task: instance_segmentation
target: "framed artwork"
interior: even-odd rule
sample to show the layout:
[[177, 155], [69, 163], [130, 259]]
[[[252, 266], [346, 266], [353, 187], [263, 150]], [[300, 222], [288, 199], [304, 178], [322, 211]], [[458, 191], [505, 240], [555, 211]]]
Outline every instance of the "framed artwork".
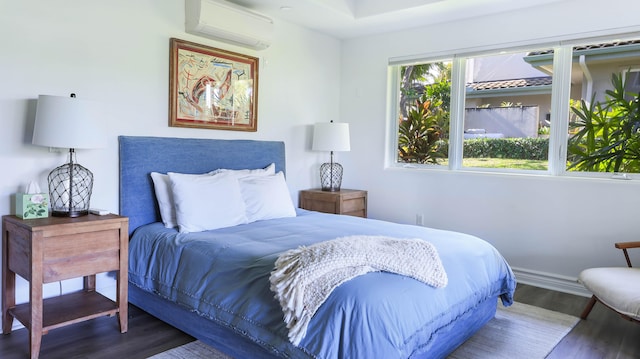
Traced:
[[258, 58], [202, 45], [174, 38], [170, 38], [170, 106], [169, 126], [245, 131], [257, 131], [258, 64]]

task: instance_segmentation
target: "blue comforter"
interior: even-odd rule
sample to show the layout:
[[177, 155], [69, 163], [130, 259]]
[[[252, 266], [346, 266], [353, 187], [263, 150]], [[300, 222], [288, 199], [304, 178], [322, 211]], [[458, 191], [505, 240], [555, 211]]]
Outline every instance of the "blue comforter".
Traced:
[[[511, 305], [516, 282], [508, 264], [492, 245], [475, 237], [460, 233], [353, 217], [333, 215], [300, 210], [297, 217], [268, 220], [212, 231], [184, 234], [155, 223], [138, 228], [130, 240], [129, 279], [132, 284], [189, 308], [234, 330], [279, 356], [298, 358], [408, 358], [422, 350], [433, 332], [450, 324], [488, 298], [500, 296], [504, 305]], [[357, 277], [339, 286], [319, 309], [309, 324], [307, 334], [297, 347], [289, 342], [281, 308], [269, 288], [269, 275], [279, 254], [291, 248], [354, 234], [387, 236], [401, 238], [423, 238], [436, 247], [449, 279], [447, 287], [437, 289], [411, 278], [384, 272], [375, 272]]]

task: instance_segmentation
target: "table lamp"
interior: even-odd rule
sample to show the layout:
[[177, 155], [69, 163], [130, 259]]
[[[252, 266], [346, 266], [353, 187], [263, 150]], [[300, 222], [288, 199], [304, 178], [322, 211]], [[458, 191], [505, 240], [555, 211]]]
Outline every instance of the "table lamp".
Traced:
[[52, 215], [60, 217], [75, 217], [88, 215], [93, 184], [93, 173], [76, 162], [75, 149], [85, 149], [105, 147], [106, 143], [99, 117], [99, 110], [94, 102], [76, 98], [74, 93], [69, 97], [42, 95], [38, 98], [32, 142], [36, 145], [57, 148], [69, 148], [69, 155], [68, 162], [52, 170], [48, 176], [48, 183]]
[[320, 172], [321, 186], [323, 191], [339, 191], [341, 186], [343, 168], [340, 164], [333, 161], [333, 151], [350, 151], [349, 128], [348, 123], [335, 123], [332, 121], [328, 123], [319, 123], [315, 124], [314, 129], [312, 150], [317, 151], [330, 151], [330, 162], [322, 164], [320, 168]]

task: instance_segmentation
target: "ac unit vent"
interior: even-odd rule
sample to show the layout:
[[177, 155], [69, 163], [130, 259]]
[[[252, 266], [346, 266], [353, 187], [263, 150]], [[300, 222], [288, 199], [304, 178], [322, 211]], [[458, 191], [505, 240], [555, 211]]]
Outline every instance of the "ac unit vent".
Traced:
[[270, 18], [235, 4], [222, 0], [185, 0], [186, 32], [232, 44], [259, 50], [268, 48], [271, 44], [273, 33], [273, 22]]

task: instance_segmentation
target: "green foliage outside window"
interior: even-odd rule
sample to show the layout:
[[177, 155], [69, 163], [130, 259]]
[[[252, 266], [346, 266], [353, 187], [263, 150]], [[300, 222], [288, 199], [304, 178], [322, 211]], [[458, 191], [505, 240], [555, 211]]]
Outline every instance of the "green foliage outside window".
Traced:
[[531, 160], [546, 161], [548, 157], [549, 142], [548, 138], [539, 138], [501, 138], [469, 139], [464, 141], [463, 151], [466, 158], [494, 158], [517, 159], [524, 159]]
[[408, 163], [429, 163], [436, 164], [447, 156], [450, 116], [450, 98], [451, 88], [450, 81], [452, 64], [441, 62], [427, 64], [402, 67], [402, 77], [399, 121], [398, 132], [398, 161]]
[[639, 97], [637, 93], [630, 93], [625, 91], [624, 82], [621, 74], [612, 74], [612, 81], [613, 88], [605, 92], [606, 96], [604, 102], [595, 101], [593, 96], [591, 102], [587, 103], [583, 100], [571, 108], [578, 119], [570, 124], [571, 133], [575, 133], [569, 138], [568, 147], [568, 170], [581, 171], [639, 173], [640, 169], [640, 116]]
[[398, 129], [399, 133], [398, 142], [398, 156], [401, 162], [426, 164], [427, 163], [437, 164], [438, 159], [446, 158], [446, 142], [442, 141], [443, 134], [445, 130], [442, 126], [444, 115], [442, 108], [435, 106], [423, 95], [420, 99], [416, 100], [415, 106], [409, 107], [406, 118], [401, 118]]

